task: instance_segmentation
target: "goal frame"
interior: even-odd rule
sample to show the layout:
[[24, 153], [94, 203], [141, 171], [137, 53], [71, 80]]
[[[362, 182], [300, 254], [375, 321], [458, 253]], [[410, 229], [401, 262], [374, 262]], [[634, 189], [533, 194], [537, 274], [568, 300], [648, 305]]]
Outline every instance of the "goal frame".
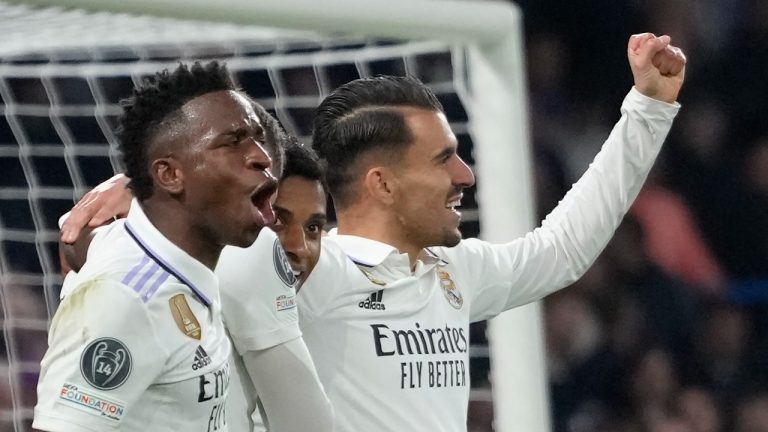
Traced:
[[[392, 0], [382, 1], [338, 0], [223, 0], [214, 2], [201, 0], [5, 0], [9, 3], [75, 8], [83, 10], [132, 14], [330, 33], [349, 33], [361, 36], [434, 39], [466, 45], [470, 88], [474, 96], [463, 102], [472, 105], [470, 124], [475, 141], [476, 168], [480, 174], [477, 196], [480, 207], [481, 238], [491, 242], [507, 242], [524, 234], [534, 227], [534, 213], [527, 97], [521, 10], [515, 5], [507, 2], [458, 0]], [[535, 303], [502, 314], [489, 322], [489, 339], [496, 431], [551, 431], [546, 379], [540, 305]]]

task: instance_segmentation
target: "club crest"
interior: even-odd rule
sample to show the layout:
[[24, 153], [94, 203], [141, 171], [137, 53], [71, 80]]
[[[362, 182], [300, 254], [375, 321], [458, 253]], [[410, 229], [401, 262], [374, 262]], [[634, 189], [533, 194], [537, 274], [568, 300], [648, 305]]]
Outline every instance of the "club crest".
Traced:
[[455, 285], [449, 273], [444, 271], [439, 271], [438, 274], [440, 280], [440, 284], [446, 298], [451, 305], [456, 309], [460, 309], [463, 304], [463, 296]]
[[279, 241], [279, 239], [276, 239], [273, 248], [273, 260], [276, 272], [281, 280], [289, 287], [294, 287], [297, 281], [297, 280], [286, 254]]
[[169, 299], [169, 303], [172, 315], [177, 326], [185, 335], [194, 339], [199, 340], [201, 339], [201, 327], [199, 323], [186, 300], [185, 294], [177, 294]]
[[130, 374], [132, 367], [132, 361], [130, 353], [126, 346], [119, 340], [112, 338], [100, 338], [90, 343], [83, 352], [80, 365], [81, 373], [87, 382], [95, 388], [102, 390], [111, 390], [117, 388], [125, 382]]

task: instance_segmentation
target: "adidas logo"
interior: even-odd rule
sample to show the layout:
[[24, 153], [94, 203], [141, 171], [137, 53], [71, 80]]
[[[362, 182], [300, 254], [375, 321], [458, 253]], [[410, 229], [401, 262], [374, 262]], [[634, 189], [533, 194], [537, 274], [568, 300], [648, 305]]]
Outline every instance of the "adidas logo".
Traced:
[[386, 309], [385, 305], [382, 301], [383, 293], [383, 289], [373, 293], [367, 298], [363, 301], [361, 301], [358, 305], [360, 308], [374, 310], [384, 310]]
[[195, 352], [194, 361], [192, 365], [192, 370], [197, 370], [202, 368], [210, 364], [211, 360], [209, 356], [206, 351], [199, 344]]

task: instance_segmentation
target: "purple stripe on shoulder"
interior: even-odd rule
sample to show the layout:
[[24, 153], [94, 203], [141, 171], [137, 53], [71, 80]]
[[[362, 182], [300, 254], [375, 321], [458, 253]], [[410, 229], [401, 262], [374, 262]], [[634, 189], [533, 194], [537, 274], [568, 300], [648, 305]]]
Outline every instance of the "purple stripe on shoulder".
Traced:
[[153, 262], [151, 266], [148, 268], [144, 274], [133, 287], [134, 291], [138, 293], [142, 290], [151, 277], [161, 270], [160, 266], [157, 263]]
[[125, 285], [130, 285], [132, 281], [143, 267], [147, 264], [150, 260], [149, 256], [144, 255], [140, 261], [125, 275], [121, 282]]
[[141, 297], [143, 302], [145, 303], [155, 294], [158, 289], [169, 277], [170, 273], [163, 271], [157, 278], [154, 282]]

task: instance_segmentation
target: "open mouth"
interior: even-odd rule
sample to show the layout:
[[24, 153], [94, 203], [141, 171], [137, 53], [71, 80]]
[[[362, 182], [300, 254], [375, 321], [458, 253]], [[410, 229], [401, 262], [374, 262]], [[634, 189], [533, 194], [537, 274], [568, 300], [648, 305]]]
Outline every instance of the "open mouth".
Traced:
[[275, 215], [271, 203], [271, 198], [277, 190], [277, 181], [269, 180], [258, 187], [255, 192], [253, 192], [250, 198], [254, 208], [254, 214], [255, 218], [260, 225], [265, 226], [274, 224], [275, 220]]
[[452, 198], [447, 202], [445, 206], [446, 208], [447, 209], [460, 216], [461, 214], [456, 208], [461, 206], [461, 199], [463, 198], [463, 194], [461, 194], [457, 196]]

